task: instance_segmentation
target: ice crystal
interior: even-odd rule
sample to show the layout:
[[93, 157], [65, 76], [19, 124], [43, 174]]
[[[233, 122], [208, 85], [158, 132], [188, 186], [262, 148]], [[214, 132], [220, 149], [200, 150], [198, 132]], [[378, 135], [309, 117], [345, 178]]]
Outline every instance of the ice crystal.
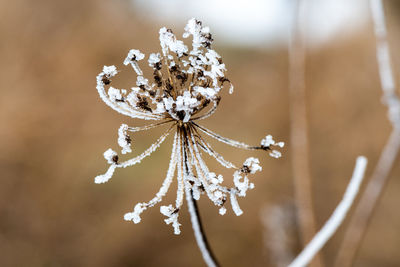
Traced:
[[[211, 48], [213, 40], [209, 28], [203, 26], [201, 22], [195, 19], [190, 19], [185, 27], [184, 38], [192, 37], [192, 45], [190, 49], [182, 41], [177, 39], [172, 30], [163, 28], [159, 30], [162, 53], [151, 53], [148, 59], [148, 64], [153, 70], [152, 82], [145, 78], [138, 62], [144, 59], [145, 55], [138, 50], [130, 50], [123, 63], [131, 66], [137, 75], [136, 85], [128, 90], [110, 87], [112, 80], [118, 73], [116, 66], [104, 66], [103, 70], [97, 77], [97, 90], [102, 100], [109, 106], [118, 112], [132, 118], [159, 121], [155, 123], [139, 127], [130, 127], [123, 123], [118, 131], [118, 143], [123, 154], [132, 152], [132, 141], [129, 133], [151, 129], [161, 125], [169, 124], [168, 130], [154, 143], [140, 155], [125, 161], [120, 161], [117, 152], [110, 149], [104, 153], [104, 157], [110, 165], [106, 173], [95, 177], [95, 183], [104, 183], [111, 179], [115, 169], [128, 167], [136, 164], [156, 150], [174, 129], [175, 133], [169, 166], [164, 182], [155, 197], [148, 202], [137, 203], [132, 212], [125, 214], [124, 219], [136, 223], [141, 221], [140, 215], [147, 209], [162, 201], [173, 181], [176, 171], [177, 185], [177, 197], [175, 203], [160, 208], [160, 212], [167, 217], [164, 222], [173, 226], [175, 235], [180, 233], [178, 218], [185, 194], [191, 194], [196, 201], [204, 194], [219, 208], [219, 214], [224, 215], [226, 211], [225, 204], [229, 197], [235, 215], [243, 214], [236, 197], [244, 197], [249, 189], [254, 188], [254, 184], [250, 182], [249, 175], [261, 170], [258, 159], [250, 157], [239, 167], [224, 159], [222, 155], [218, 154], [201, 135], [201, 132], [223, 143], [239, 148], [251, 150], [267, 150], [272, 157], [280, 157], [280, 152], [272, 148], [284, 146], [283, 142], [276, 143], [269, 134], [263, 139], [260, 146], [252, 146], [223, 137], [198, 124], [197, 121], [207, 118], [215, 112], [221, 98], [218, 93], [228, 85], [229, 93], [233, 93], [233, 86], [225, 74], [226, 68], [220, 55]], [[202, 157], [202, 152], [207, 153], [225, 167], [234, 169], [233, 179], [234, 188], [223, 186], [223, 177], [209, 170]]]

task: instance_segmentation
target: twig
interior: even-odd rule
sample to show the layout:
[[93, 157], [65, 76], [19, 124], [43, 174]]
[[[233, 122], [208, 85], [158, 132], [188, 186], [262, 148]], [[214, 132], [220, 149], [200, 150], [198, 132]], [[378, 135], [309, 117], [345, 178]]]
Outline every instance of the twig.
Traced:
[[400, 147], [400, 130], [393, 130], [389, 139], [385, 146], [383, 151], [371, 177], [364, 194], [362, 196], [351, 219], [350, 223], [345, 233], [345, 236], [339, 251], [335, 264], [336, 267], [342, 267], [351, 266], [357, 253], [371, 217], [378, 201], [383, 191], [384, 187], [387, 183], [387, 178], [399, 151]]
[[400, 101], [396, 94], [396, 90], [390, 60], [390, 56], [385, 23], [385, 17], [382, 0], [371, 0], [370, 5], [374, 26], [374, 30], [376, 38], [377, 44], [376, 52], [383, 95], [383, 102], [388, 108], [388, 117], [392, 124], [393, 128], [392, 132], [382, 152], [365, 191], [357, 207], [346, 231], [345, 236], [337, 256], [335, 264], [336, 267], [346, 267], [351, 266], [359, 249], [369, 223], [371, 217], [388, 181], [388, 177], [400, 149]]
[[[290, 122], [291, 135], [292, 165], [298, 221], [299, 221], [301, 241], [303, 245], [310, 241], [316, 232], [316, 225], [312, 202], [312, 188], [311, 176], [309, 166], [309, 147], [307, 135], [307, 125], [305, 97], [305, 47], [302, 35], [302, 21], [304, 5], [304, 1], [298, 0], [295, 4], [293, 21], [289, 44], [289, 62], [290, 66], [289, 79]], [[313, 262], [312, 266], [317, 267], [323, 266], [321, 258], [317, 256]]]
[[376, 50], [377, 48], [376, 54], [378, 63], [381, 85], [383, 92], [383, 100], [384, 104], [388, 107], [388, 117], [392, 124], [394, 128], [400, 128], [400, 100], [396, 94], [396, 90], [395, 83], [391, 66], [390, 58], [389, 47], [387, 39], [387, 32], [385, 22], [385, 17], [382, 0], [370, 0], [370, 7], [374, 24], [374, 30], [376, 38], [377, 45]]
[[192, 192], [186, 186], [186, 197], [187, 201], [193, 229], [195, 234], [195, 238], [199, 247], [204, 260], [209, 267], [215, 267], [220, 266], [217, 261], [210, 247], [206, 237], [204, 233], [201, 221], [196, 202], [193, 198]]
[[367, 159], [361, 156], [357, 158], [357, 159], [355, 168], [350, 182], [347, 188], [342, 200], [337, 207], [329, 219], [322, 228], [315, 236], [312, 240], [303, 250], [289, 266], [290, 267], [301, 267], [306, 266], [336, 231], [343, 221], [355, 198], [359, 190], [361, 183], [363, 179], [367, 163]]

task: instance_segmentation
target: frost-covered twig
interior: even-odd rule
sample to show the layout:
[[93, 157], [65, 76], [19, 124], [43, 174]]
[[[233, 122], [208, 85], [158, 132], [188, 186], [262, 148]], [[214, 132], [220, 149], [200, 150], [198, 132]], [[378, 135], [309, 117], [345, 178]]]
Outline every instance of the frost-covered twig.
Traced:
[[210, 248], [210, 247], [203, 230], [201, 220], [198, 211], [197, 205], [193, 197], [193, 193], [186, 187], [186, 197], [188, 205], [188, 209], [190, 214], [192, 226], [195, 234], [195, 238], [204, 260], [209, 267], [214, 267], [219, 266], [215, 256]]
[[374, 24], [374, 30], [376, 38], [376, 53], [379, 70], [381, 85], [383, 92], [383, 102], [388, 108], [388, 117], [393, 127], [392, 132], [382, 152], [365, 191], [357, 207], [346, 231], [344, 239], [338, 253], [335, 264], [336, 267], [343, 267], [350, 266], [354, 260], [368, 226], [369, 221], [375, 209], [377, 203], [388, 181], [388, 177], [400, 149], [400, 102], [399, 98], [396, 94], [396, 89], [390, 59], [389, 47], [387, 39], [387, 32], [385, 24], [385, 17], [382, 0], [370, 0], [370, 7]]
[[383, 92], [383, 100], [384, 104], [388, 107], [388, 117], [392, 124], [394, 128], [400, 128], [400, 102], [399, 98], [396, 94], [396, 88], [392, 69], [391, 65], [389, 47], [387, 39], [387, 32], [385, 22], [385, 17], [382, 0], [370, 0], [370, 7], [374, 24], [374, 30], [377, 44], [376, 45], [376, 53], [378, 64], [381, 83], [382, 88]]
[[[316, 232], [316, 224], [313, 210], [312, 193], [312, 188], [309, 157], [309, 146], [307, 128], [307, 124], [305, 84], [305, 48], [302, 25], [304, 14], [304, 1], [298, 0], [295, 4], [293, 20], [289, 44], [289, 90], [290, 112], [290, 133], [292, 153], [292, 172], [294, 184], [296, 206], [297, 208], [297, 215], [300, 231], [301, 243], [304, 245], [312, 239]], [[322, 260], [317, 256], [313, 262], [314, 267], [322, 266]]]
[[350, 223], [345, 233], [344, 240], [342, 241], [335, 264], [336, 267], [347, 267], [351, 266], [357, 253], [371, 217], [378, 201], [383, 191], [384, 187], [387, 183], [387, 179], [400, 149], [400, 131], [395, 129], [394, 128], [384, 148], [377, 164], [362, 196], [351, 218]]
[[367, 163], [367, 159], [361, 156], [357, 158], [357, 159], [355, 168], [350, 182], [347, 188], [342, 200], [336, 208], [331, 216], [319, 232], [315, 236], [312, 240], [303, 250], [289, 266], [290, 267], [301, 267], [306, 266], [336, 231], [343, 221], [357, 194], [360, 186], [363, 179]]

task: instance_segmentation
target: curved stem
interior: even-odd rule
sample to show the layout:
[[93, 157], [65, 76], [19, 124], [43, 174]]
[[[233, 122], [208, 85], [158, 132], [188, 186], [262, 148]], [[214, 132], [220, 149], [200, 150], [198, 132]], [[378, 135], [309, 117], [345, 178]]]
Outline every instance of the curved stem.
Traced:
[[217, 261], [215, 256], [211, 249], [204, 232], [201, 221], [196, 201], [193, 198], [192, 190], [186, 188], [186, 197], [187, 201], [193, 229], [195, 234], [196, 241], [201, 252], [204, 260], [209, 267], [216, 267], [220, 266]]
[[352, 266], [365, 234], [378, 202], [388, 182], [389, 174], [392, 169], [400, 150], [400, 130], [392, 130], [392, 132], [390, 137], [385, 146], [363, 194], [351, 218], [349, 225], [347, 229], [336, 259], [334, 267], [348, 267]]
[[333, 235], [341, 224], [345, 218], [347, 213], [351, 207], [356, 196], [358, 192], [362, 181], [364, 177], [365, 170], [367, 165], [367, 159], [361, 155], [357, 159], [353, 174], [349, 184], [346, 190], [342, 200], [336, 208], [329, 219], [321, 229], [314, 237], [311, 241], [288, 267], [302, 267], [307, 265]]
[[388, 107], [388, 117], [392, 124], [393, 128], [392, 132], [382, 152], [364, 193], [359, 202], [349, 224], [337, 256], [335, 266], [346, 267], [353, 264], [361, 245], [371, 219], [378, 203], [388, 183], [390, 171], [392, 170], [400, 151], [400, 118], [399, 114], [400, 102], [399, 98], [396, 94], [396, 90], [395, 79], [391, 65], [385, 18], [385, 14], [382, 0], [370, 0], [370, 7], [376, 40], [376, 53], [383, 97], [384, 104]]

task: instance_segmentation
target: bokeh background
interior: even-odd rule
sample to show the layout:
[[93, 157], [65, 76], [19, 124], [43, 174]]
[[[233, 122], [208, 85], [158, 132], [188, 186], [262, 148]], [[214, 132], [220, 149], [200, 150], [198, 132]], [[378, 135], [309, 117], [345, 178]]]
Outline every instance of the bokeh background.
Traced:
[[[299, 251], [298, 234], [293, 213], [293, 185], [290, 161], [287, 34], [292, 12], [292, 1], [238, 1], [239, 5], [224, 1], [205, 1], [199, 5], [192, 1], [94, 1], [13, 0], [0, 2], [0, 239], [0, 266], [205, 266], [195, 242], [188, 215], [185, 211], [181, 211], [182, 234], [175, 237], [171, 227], [164, 223], [158, 207], [146, 211], [138, 225], [124, 221], [122, 216], [138, 202], [149, 200], [157, 191], [166, 173], [171, 146], [171, 138], [156, 152], [139, 165], [118, 171], [109, 183], [94, 185], [93, 178], [106, 170], [107, 165], [101, 154], [110, 147], [117, 150], [117, 129], [122, 122], [136, 127], [145, 123], [119, 115], [101, 101], [95, 88], [95, 78], [104, 65], [114, 65], [123, 70], [125, 82], [135, 82], [135, 75], [121, 64], [130, 48], [136, 48], [147, 54], [159, 50], [158, 29], [165, 25], [182, 34], [184, 21], [193, 16], [199, 17], [214, 33], [214, 47], [223, 58], [235, 88], [234, 95], [223, 94], [219, 110], [202, 124], [225, 136], [256, 145], [267, 132], [287, 143], [280, 160], [273, 159], [260, 152], [250, 153], [215, 144], [215, 148], [228, 159], [239, 164], [250, 154], [260, 158], [264, 171], [253, 177], [256, 186], [240, 204], [245, 213], [238, 218], [228, 209], [226, 216], [220, 216], [217, 209], [204, 196], [200, 201], [200, 210], [209, 240], [223, 266], [274, 266], [273, 249], [279, 226], [287, 225], [286, 257], [291, 257]], [[326, 7], [318, 7], [318, 1], [312, 1], [307, 29], [306, 82], [310, 153], [314, 206], [318, 227], [322, 226], [341, 198], [351, 175], [356, 156], [363, 155], [369, 158], [368, 175], [371, 171], [391, 130], [381, 98], [381, 92], [375, 54], [375, 40], [368, 10], [362, 0], [347, 7], [345, 1], [337, 1], [339, 8]], [[400, 212], [400, 166], [396, 164], [364, 240], [355, 266], [400, 266]], [[396, 1], [384, 0], [394, 71], [398, 82], [400, 72], [400, 4]], [[343, 226], [321, 252], [327, 267], [332, 265], [344, 233]], [[140, 153], [157, 138], [161, 130], [132, 135], [136, 153]], [[229, 181], [232, 173], [208, 158], [209, 167]], [[169, 204], [176, 196], [172, 187], [163, 204]], [[277, 217], [276, 232], [269, 225]]]

